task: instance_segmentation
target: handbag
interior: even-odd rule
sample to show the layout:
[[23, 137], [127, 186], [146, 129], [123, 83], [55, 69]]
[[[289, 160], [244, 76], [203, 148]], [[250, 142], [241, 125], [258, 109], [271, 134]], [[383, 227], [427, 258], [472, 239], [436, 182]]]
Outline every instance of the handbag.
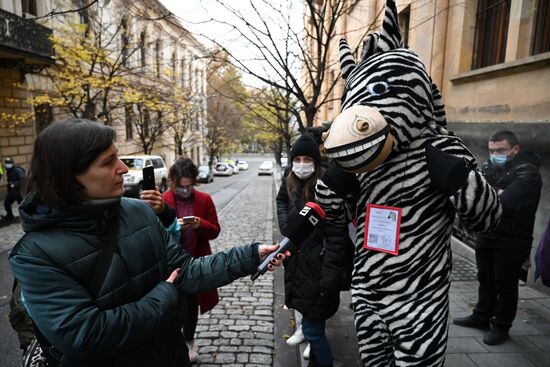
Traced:
[[[112, 261], [112, 257], [117, 243], [116, 238], [118, 229], [120, 206], [118, 203], [109, 213], [105, 219], [106, 227], [106, 233], [105, 242], [93, 272], [88, 288], [91, 295], [97, 296], [103, 284]], [[63, 354], [51, 344], [40, 331], [33, 320], [33, 326], [36, 337], [24, 351], [22, 359], [22, 367], [55, 367], [59, 365]]]

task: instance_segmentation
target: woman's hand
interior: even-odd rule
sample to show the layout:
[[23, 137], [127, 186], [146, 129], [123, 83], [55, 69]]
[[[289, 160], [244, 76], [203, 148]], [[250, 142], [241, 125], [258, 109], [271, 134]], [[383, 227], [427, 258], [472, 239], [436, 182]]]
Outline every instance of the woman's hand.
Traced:
[[177, 277], [180, 273], [181, 272], [181, 268], [178, 268], [174, 270], [168, 278], [167, 280], [166, 278], [166, 282], [171, 283], [173, 283]]
[[[259, 252], [260, 260], [263, 261], [265, 257], [275, 251], [279, 248], [279, 243], [274, 245], [259, 245], [258, 250]], [[287, 250], [282, 253], [278, 254], [276, 257], [272, 259], [271, 264], [268, 265], [268, 270], [273, 271], [276, 267], [280, 266], [283, 260], [287, 257], [291, 256], [291, 252]]]
[[195, 216], [192, 222], [188, 222], [186, 221], [184, 222], [182, 218], [178, 218], [177, 220], [180, 226], [181, 230], [192, 229], [198, 229], [200, 226], [200, 218]]
[[142, 200], [148, 203], [152, 208], [155, 212], [157, 214], [161, 214], [164, 210], [164, 202], [162, 198], [162, 194], [158, 191], [158, 187], [156, 190], [145, 190], [141, 193], [140, 198]]

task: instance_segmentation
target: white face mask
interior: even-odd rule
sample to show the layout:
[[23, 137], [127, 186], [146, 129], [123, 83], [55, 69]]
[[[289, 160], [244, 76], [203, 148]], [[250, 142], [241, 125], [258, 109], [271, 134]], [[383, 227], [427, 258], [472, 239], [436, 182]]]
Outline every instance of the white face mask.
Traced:
[[310, 177], [315, 171], [314, 162], [309, 162], [311, 163], [292, 163], [292, 170], [298, 178], [304, 180]]

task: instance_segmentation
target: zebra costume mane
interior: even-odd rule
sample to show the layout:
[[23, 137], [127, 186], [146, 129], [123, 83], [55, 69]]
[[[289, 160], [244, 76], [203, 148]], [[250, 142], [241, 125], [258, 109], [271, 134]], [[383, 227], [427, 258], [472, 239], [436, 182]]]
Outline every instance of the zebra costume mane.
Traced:
[[346, 40], [342, 38], [339, 44], [342, 76], [345, 80], [345, 87], [342, 99], [342, 111], [333, 122], [330, 129], [324, 136], [324, 145], [328, 157], [333, 158], [342, 169], [351, 172], [368, 172], [382, 163], [392, 151], [398, 152], [408, 145], [418, 136], [433, 133], [433, 135], [447, 134], [444, 107], [440, 92], [429, 76], [420, 58], [412, 51], [402, 46], [395, 0], [388, 0], [381, 32], [369, 33], [363, 42], [362, 61], [357, 64]]

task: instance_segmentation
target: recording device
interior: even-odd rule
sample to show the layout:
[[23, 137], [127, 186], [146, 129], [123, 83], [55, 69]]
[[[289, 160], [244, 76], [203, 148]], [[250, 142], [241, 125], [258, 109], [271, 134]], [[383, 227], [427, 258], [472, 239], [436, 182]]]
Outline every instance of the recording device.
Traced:
[[268, 270], [268, 266], [271, 262], [278, 254], [283, 253], [290, 247], [291, 243], [298, 245], [307, 239], [319, 222], [325, 218], [325, 214], [319, 205], [312, 202], [307, 202], [301, 211], [289, 216], [286, 231], [288, 237], [284, 237], [282, 241], [279, 243], [280, 247], [265, 258], [261, 264], [257, 268], [257, 272], [251, 276], [252, 281], [256, 279], [261, 275], [262, 275]]
[[184, 223], [189, 223], [194, 222], [195, 217], [193, 216], [186, 216], [182, 217], [182, 219]]
[[143, 178], [142, 183], [143, 190], [156, 190], [155, 183], [154, 166], [149, 166], [142, 169], [143, 174]]

